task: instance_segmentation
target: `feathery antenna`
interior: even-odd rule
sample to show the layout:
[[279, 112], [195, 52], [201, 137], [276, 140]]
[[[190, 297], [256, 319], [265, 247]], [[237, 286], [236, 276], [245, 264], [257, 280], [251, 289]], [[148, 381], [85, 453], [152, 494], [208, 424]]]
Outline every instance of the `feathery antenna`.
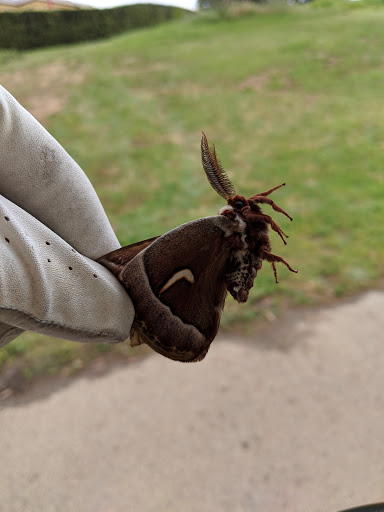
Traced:
[[215, 147], [209, 148], [208, 141], [206, 135], [202, 132], [203, 135], [201, 141], [201, 152], [202, 164], [209, 182], [215, 191], [226, 200], [233, 198], [236, 194], [234, 187], [227, 175], [216, 155]]

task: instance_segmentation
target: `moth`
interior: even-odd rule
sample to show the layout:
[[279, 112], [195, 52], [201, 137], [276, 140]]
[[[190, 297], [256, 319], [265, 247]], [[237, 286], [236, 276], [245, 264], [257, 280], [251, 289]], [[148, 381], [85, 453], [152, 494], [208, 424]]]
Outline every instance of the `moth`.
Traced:
[[186, 362], [199, 361], [203, 359], [218, 331], [227, 291], [240, 303], [246, 302], [251, 288], [264, 260], [271, 263], [276, 282], [277, 278], [276, 263], [282, 263], [292, 272], [297, 272], [283, 258], [272, 253], [269, 235], [269, 228], [276, 232], [285, 244], [287, 236], [269, 215], [263, 213], [259, 205], [264, 204], [292, 219], [287, 213], [273, 202], [268, 196], [284, 184], [248, 198], [238, 195], [217, 157], [215, 147], [210, 147], [204, 132], [201, 141], [201, 155], [203, 168], [213, 189], [228, 202], [220, 211], [219, 215], [203, 218], [186, 223], [161, 236], [152, 238], [121, 248], [103, 256], [98, 261], [113, 273], [126, 289], [132, 300], [135, 310], [135, 316], [131, 331], [131, 346], [146, 343], [157, 352], [171, 359]]

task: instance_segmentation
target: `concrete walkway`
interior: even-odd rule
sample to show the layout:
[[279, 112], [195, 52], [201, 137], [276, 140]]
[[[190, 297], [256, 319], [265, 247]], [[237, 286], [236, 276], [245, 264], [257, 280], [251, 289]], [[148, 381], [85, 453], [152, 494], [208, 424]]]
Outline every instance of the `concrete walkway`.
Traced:
[[384, 293], [370, 292], [352, 302], [287, 318], [255, 334], [254, 339], [217, 339], [204, 362], [193, 364], [174, 363], [156, 354], [95, 379], [87, 376], [74, 380], [72, 384], [36, 400], [12, 406], [5, 400], [0, 406], [0, 512], [332, 512], [355, 505], [384, 500]]

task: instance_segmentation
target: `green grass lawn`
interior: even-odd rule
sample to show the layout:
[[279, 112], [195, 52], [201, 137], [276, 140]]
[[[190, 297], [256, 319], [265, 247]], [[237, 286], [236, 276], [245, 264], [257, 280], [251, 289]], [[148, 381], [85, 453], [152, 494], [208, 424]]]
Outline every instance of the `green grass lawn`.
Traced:
[[[322, 9], [296, 7], [291, 9], [259, 9], [242, 17], [210, 15], [188, 16], [185, 20], [127, 34], [103, 42], [20, 53], [1, 51], [2, 84], [33, 112], [85, 170], [99, 194], [122, 245], [162, 233], [186, 221], [216, 213], [224, 203], [206, 181], [200, 163], [199, 143], [202, 129], [215, 144], [221, 160], [239, 193], [249, 196], [286, 181], [287, 186], [274, 194], [273, 199], [293, 216], [293, 222], [273, 211], [273, 217], [291, 237], [285, 248], [276, 234], [271, 235], [273, 250], [300, 271], [296, 276], [279, 265], [280, 284], [275, 285], [271, 268], [265, 264], [256, 281], [248, 303], [240, 306], [228, 298], [223, 324], [225, 328], [249, 322], [285, 305], [316, 304], [376, 285], [384, 275], [384, 141], [384, 8]], [[97, 353], [120, 348], [88, 347], [29, 334], [0, 351], [0, 363], [21, 356], [29, 374], [61, 366]]]

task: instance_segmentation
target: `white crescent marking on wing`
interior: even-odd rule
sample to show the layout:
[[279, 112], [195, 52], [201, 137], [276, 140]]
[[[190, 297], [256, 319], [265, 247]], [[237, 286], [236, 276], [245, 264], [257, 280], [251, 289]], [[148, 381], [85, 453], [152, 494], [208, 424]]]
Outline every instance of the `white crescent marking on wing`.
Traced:
[[173, 275], [166, 283], [162, 288], [159, 293], [161, 294], [180, 280], [183, 279], [187, 280], [191, 284], [195, 282], [195, 279], [190, 269], [183, 269], [173, 274]]

